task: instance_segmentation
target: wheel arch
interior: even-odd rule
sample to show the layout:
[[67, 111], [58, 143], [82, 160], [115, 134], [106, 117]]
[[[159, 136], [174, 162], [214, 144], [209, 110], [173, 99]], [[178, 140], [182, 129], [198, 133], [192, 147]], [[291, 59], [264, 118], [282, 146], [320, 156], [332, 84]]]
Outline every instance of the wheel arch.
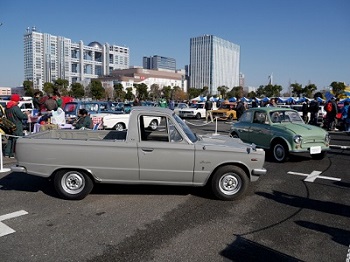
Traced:
[[210, 184], [214, 175], [219, 168], [226, 166], [235, 166], [240, 168], [244, 171], [247, 176], [249, 180], [251, 180], [251, 176], [249, 170], [247, 166], [240, 162], [231, 162], [229, 163], [221, 163], [220, 165], [216, 166], [214, 170], [213, 169], [210, 175], [209, 175], [207, 180], [205, 184], [208, 185]]
[[63, 168], [59, 168], [55, 170], [54, 170], [49, 178], [50, 179], [54, 179], [55, 175], [59, 172], [61, 172], [65, 171], [65, 172], [74, 170], [78, 171], [83, 172], [89, 176], [93, 182], [94, 183], [98, 182], [92, 174], [91, 170], [85, 168], [77, 167], [61, 167]]
[[268, 149], [272, 149], [272, 145], [274, 145], [276, 143], [282, 143], [286, 145], [288, 149], [288, 151], [291, 151], [291, 146], [290, 144], [285, 138], [281, 137], [275, 137], [271, 140], [270, 144], [270, 148]]

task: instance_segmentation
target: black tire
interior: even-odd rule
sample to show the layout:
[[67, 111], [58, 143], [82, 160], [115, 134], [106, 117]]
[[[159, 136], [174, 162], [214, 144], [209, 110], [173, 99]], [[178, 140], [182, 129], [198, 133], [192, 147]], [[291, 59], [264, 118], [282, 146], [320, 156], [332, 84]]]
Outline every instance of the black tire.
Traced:
[[248, 187], [249, 181], [247, 174], [239, 167], [229, 165], [231, 166], [224, 166], [219, 168], [215, 173], [211, 181], [211, 187], [212, 191], [217, 198], [223, 200], [227, 201], [231, 201], [237, 199], [244, 194]]
[[233, 119], [233, 115], [231, 113], [228, 118], [231, 122]]
[[80, 200], [84, 198], [92, 191], [94, 184], [91, 178], [87, 175], [85, 171], [79, 170], [61, 170], [56, 173], [54, 177], [54, 186], [57, 192], [63, 199], [74, 200]]
[[283, 142], [282, 141], [278, 141], [273, 143], [271, 148], [273, 157], [276, 162], [282, 163], [286, 161], [287, 161], [288, 157], [289, 157], [289, 153], [287, 145]]
[[158, 127], [158, 121], [154, 119], [154, 120], [151, 121], [149, 125], [149, 129], [153, 130], [153, 131], [157, 129]]
[[316, 160], [320, 160], [324, 159], [327, 154], [327, 152], [325, 151], [320, 152], [322, 153], [316, 154], [311, 154], [312, 159]]
[[120, 131], [124, 130], [125, 128], [124, 124], [122, 123], [117, 123], [114, 127], [115, 130]]
[[195, 117], [196, 119], [200, 119], [201, 118], [201, 114], [199, 113], [197, 113]]
[[236, 132], [232, 132], [231, 135], [232, 138], [239, 138], [238, 134]]

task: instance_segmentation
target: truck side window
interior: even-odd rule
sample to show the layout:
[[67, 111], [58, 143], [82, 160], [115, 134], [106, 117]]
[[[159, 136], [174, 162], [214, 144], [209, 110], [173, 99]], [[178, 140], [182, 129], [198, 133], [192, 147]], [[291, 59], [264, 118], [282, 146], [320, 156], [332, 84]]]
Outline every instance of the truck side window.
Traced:
[[141, 115], [139, 121], [139, 125], [141, 137], [141, 141], [152, 141], [169, 142], [168, 128], [167, 121], [166, 117], [159, 117], [148, 115]]

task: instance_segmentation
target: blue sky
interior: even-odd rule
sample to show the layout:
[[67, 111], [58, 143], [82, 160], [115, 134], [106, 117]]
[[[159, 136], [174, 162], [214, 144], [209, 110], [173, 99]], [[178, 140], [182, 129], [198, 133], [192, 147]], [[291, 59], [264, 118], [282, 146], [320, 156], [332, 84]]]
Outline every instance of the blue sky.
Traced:
[[273, 73], [273, 83], [280, 85], [287, 91], [289, 83], [298, 83], [304, 86], [311, 82], [322, 90], [334, 81], [343, 81], [350, 85], [350, 0], [220, 0], [216, 1], [202, 0], [179, 0], [175, 1], [159, 0], [141, 0], [125, 1], [111, 0], [97, 1], [88, 0], [62, 1], [46, 0], [1, 0], [0, 5], [0, 20], [3, 24], [0, 28], [0, 86], [20, 86], [24, 81], [23, 62], [23, 35], [27, 27], [36, 26], [37, 31], [70, 38], [74, 42], [83, 41], [86, 45], [93, 41], [130, 47], [130, 65], [141, 66], [143, 56], [161, 55], [176, 58], [177, 68], [182, 68], [189, 63], [189, 50], [190, 38], [207, 34], [211, 34], [240, 45], [241, 49], [240, 71], [245, 75], [245, 83], [249, 86], [267, 85], [269, 75]]

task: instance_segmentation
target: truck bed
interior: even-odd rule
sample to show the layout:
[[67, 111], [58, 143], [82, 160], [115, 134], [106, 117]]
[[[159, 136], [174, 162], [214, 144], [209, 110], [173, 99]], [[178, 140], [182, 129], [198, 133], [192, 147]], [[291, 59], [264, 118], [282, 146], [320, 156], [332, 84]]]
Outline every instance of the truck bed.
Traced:
[[100, 140], [126, 140], [127, 131], [103, 130], [98, 130], [94, 131], [90, 130], [70, 130], [59, 129], [55, 130], [50, 130], [42, 132], [36, 133], [29, 135], [24, 138], [37, 139], [48, 139], [69, 140], [95, 140], [93, 141]]

